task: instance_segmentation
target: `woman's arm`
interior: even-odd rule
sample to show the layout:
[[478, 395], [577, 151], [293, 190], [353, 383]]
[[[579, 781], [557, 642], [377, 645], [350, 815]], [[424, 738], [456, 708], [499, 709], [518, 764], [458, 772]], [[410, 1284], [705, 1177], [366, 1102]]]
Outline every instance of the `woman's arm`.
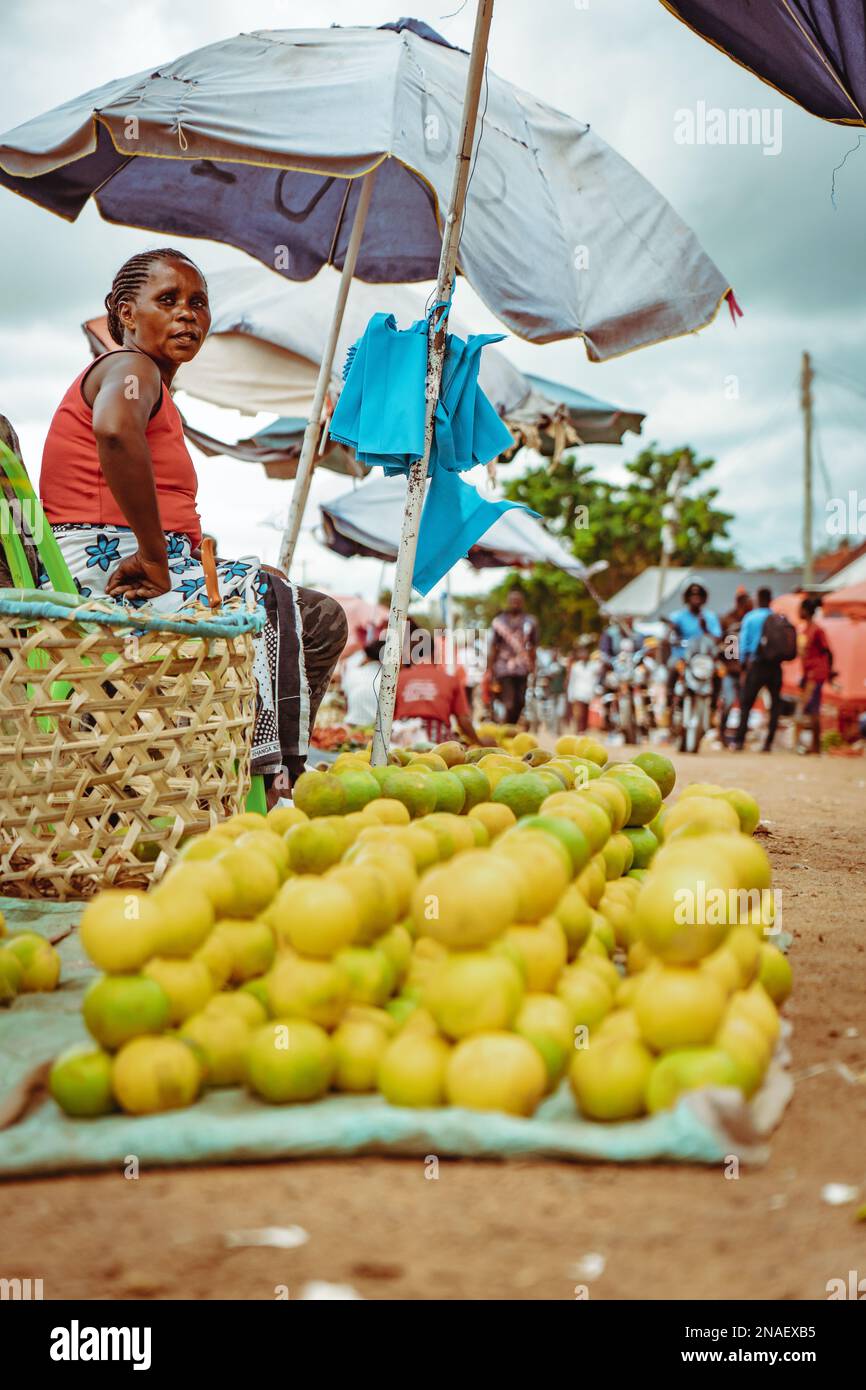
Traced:
[[111, 492], [137, 539], [139, 549], [116, 567], [107, 584], [107, 592], [114, 597], [154, 598], [171, 588], [165, 538], [160, 518], [151, 457], [145, 434], [150, 415], [159, 398], [162, 384], [156, 364], [142, 354], [136, 354], [135, 358], [116, 356], [108, 362], [98, 383], [92, 405], [93, 425], [100, 465]]

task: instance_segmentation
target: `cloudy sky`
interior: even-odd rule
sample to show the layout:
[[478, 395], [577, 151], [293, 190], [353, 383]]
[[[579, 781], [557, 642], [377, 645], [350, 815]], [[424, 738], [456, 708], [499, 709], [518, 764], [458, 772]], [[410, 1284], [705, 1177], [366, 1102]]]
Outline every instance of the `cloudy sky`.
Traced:
[[[797, 381], [803, 349], [812, 352], [817, 374], [816, 544], [826, 544], [825, 500], [865, 492], [866, 350], [864, 227], [866, 223], [866, 149], [855, 133], [813, 119], [692, 35], [654, 0], [498, 0], [489, 59], [497, 73], [592, 126], [668, 198], [733, 285], [746, 316], [734, 328], [726, 312], [705, 332], [600, 365], [589, 364], [578, 341], [538, 348], [514, 339], [505, 346], [518, 366], [648, 413], [643, 438], [669, 448], [687, 443], [715, 459], [722, 504], [737, 515], [732, 534], [742, 563], [760, 566], [797, 561], [801, 553], [802, 437]], [[0, 87], [0, 132], [93, 87], [243, 30], [382, 22], [399, 13], [389, 0], [185, 0], [155, 0], [130, 7], [99, 0], [6, 0], [0, 19], [4, 80]], [[0, 188], [0, 408], [18, 428], [29, 470], [35, 476], [50, 415], [88, 355], [79, 324], [99, 310], [117, 264], [155, 241], [155, 235], [108, 225], [90, 203], [75, 224], [67, 224]], [[198, 458], [201, 513], [226, 554], [255, 552], [274, 560], [280, 537], [262, 522], [286, 509], [290, 484], [270, 481], [247, 465]], [[711, 108], [761, 107], [775, 125], [777, 153], [766, 155], [760, 145], [697, 145], [677, 142], [682, 110], [696, 111], [700, 102]], [[299, 551], [299, 579], [338, 591], [374, 595], [381, 569], [371, 561], [342, 561], [315, 542], [313, 505]], [[416, 4], [413, 11], [454, 42], [469, 47], [475, 6], [455, 0]], [[613, 479], [639, 447], [633, 435], [623, 449], [587, 448], [583, 456]], [[242, 254], [214, 243], [190, 241], [188, 250], [207, 270], [243, 262]], [[192, 402], [187, 414], [204, 428], [247, 433], [249, 422]], [[464, 322], [478, 331], [496, 323], [463, 283], [454, 300]], [[324, 473], [314, 483], [313, 500], [345, 491], [345, 481]], [[456, 590], [484, 585], [463, 565]]]

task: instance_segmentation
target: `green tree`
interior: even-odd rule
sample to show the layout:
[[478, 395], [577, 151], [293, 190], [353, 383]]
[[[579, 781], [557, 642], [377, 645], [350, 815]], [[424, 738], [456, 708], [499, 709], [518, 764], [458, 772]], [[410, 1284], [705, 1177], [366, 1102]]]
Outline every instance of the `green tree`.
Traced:
[[[507, 499], [524, 503], [540, 514], [544, 525], [587, 566], [604, 559], [609, 567], [595, 576], [592, 583], [603, 599], [611, 596], [647, 567], [660, 563], [662, 513], [680, 457], [685, 454], [687, 463], [685, 490], [714, 467], [714, 459], [699, 459], [691, 448], [662, 452], [650, 445], [624, 466], [628, 476], [624, 483], [612, 483], [596, 477], [591, 465], [581, 464], [576, 454], [566, 454], [555, 467], [534, 469], [507, 484]], [[582, 582], [545, 566], [524, 575], [512, 573], [485, 597], [463, 601], [464, 620], [486, 624], [501, 607], [508, 589], [515, 583], [525, 591], [528, 604], [539, 620], [543, 645], [568, 645], [580, 632], [598, 630], [598, 609]], [[674, 564], [725, 567], [735, 564], [735, 554], [729, 543], [728, 528], [732, 515], [717, 508], [718, 488], [708, 485], [698, 492], [682, 491], [675, 540]]]

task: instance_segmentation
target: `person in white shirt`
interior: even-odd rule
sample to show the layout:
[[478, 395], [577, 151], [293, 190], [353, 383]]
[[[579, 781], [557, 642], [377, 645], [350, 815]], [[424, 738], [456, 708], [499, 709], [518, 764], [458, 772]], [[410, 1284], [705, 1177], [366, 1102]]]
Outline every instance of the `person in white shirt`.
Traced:
[[377, 635], [365, 648], [343, 664], [340, 674], [342, 687], [347, 703], [346, 722], [350, 725], [366, 727], [375, 725], [378, 708], [378, 694], [382, 668], [380, 658], [382, 639]]
[[592, 659], [593, 638], [581, 637], [569, 668], [567, 691], [567, 699], [572, 721], [578, 733], [584, 733], [587, 729], [590, 703], [596, 692], [599, 670], [599, 662]]

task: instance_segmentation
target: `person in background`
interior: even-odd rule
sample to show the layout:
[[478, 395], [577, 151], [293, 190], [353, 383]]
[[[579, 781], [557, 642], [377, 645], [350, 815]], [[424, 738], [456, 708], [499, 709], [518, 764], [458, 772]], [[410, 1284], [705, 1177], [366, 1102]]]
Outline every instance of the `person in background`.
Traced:
[[527, 613], [523, 591], [515, 585], [508, 593], [506, 608], [492, 620], [492, 635], [488, 659], [488, 667], [499, 690], [499, 697], [503, 705], [506, 724], [516, 724], [520, 718], [524, 708], [528, 678], [535, 671], [538, 645], [538, 624], [535, 617]]
[[811, 748], [805, 749], [800, 745], [797, 751], [821, 754], [820, 710], [822, 689], [825, 682], [832, 678], [833, 670], [832, 652], [825, 631], [815, 620], [814, 616], [821, 600], [811, 597], [805, 597], [800, 605], [799, 614], [804, 626], [798, 636], [798, 645], [802, 671], [800, 686], [802, 693], [798, 702], [795, 718], [795, 738], [799, 739], [799, 735], [806, 724], [810, 722], [812, 738]]
[[341, 673], [341, 682], [347, 704], [346, 721], [350, 725], [368, 727], [375, 724], [378, 710], [378, 692], [381, 675], [381, 659], [382, 639], [378, 636], [370, 637], [361, 651], [353, 658], [344, 663]]
[[592, 659], [593, 639], [583, 635], [579, 640], [568, 670], [566, 697], [573, 726], [580, 735], [588, 728], [589, 706], [596, 692], [600, 662]]
[[480, 737], [473, 725], [465, 688], [465, 673], [461, 665], [450, 673], [444, 665], [435, 662], [429, 635], [410, 617], [409, 622], [409, 641], [404, 645], [403, 663], [398, 678], [394, 715], [395, 732], [411, 732], [436, 744], [451, 740], [454, 736], [452, 719], [470, 744], [492, 746], [494, 740]]
[[743, 676], [740, 698], [740, 720], [733, 748], [741, 752], [745, 743], [749, 716], [760, 690], [766, 689], [771, 700], [768, 726], [762, 752], [769, 753], [776, 733], [781, 707], [782, 661], [762, 658], [759, 651], [764, 626], [771, 611], [772, 592], [769, 588], [760, 588], [757, 593], [757, 606], [746, 614], [741, 625], [739, 639], [739, 650]]
[[739, 636], [743, 620], [752, 607], [752, 601], [745, 587], [740, 585], [736, 590], [734, 606], [722, 619], [723, 636], [720, 647], [720, 661], [723, 668], [719, 700], [719, 733], [723, 745], [729, 743], [728, 722], [733, 705], [739, 700], [742, 670], [739, 654]]
[[717, 638], [722, 638], [722, 629], [717, 614], [705, 606], [709, 598], [706, 589], [698, 582], [694, 581], [688, 585], [684, 593], [685, 607], [671, 614], [666, 620], [673, 637], [668, 664], [667, 689], [668, 710], [672, 708], [675, 687], [680, 664], [684, 661], [687, 643], [704, 633]]

